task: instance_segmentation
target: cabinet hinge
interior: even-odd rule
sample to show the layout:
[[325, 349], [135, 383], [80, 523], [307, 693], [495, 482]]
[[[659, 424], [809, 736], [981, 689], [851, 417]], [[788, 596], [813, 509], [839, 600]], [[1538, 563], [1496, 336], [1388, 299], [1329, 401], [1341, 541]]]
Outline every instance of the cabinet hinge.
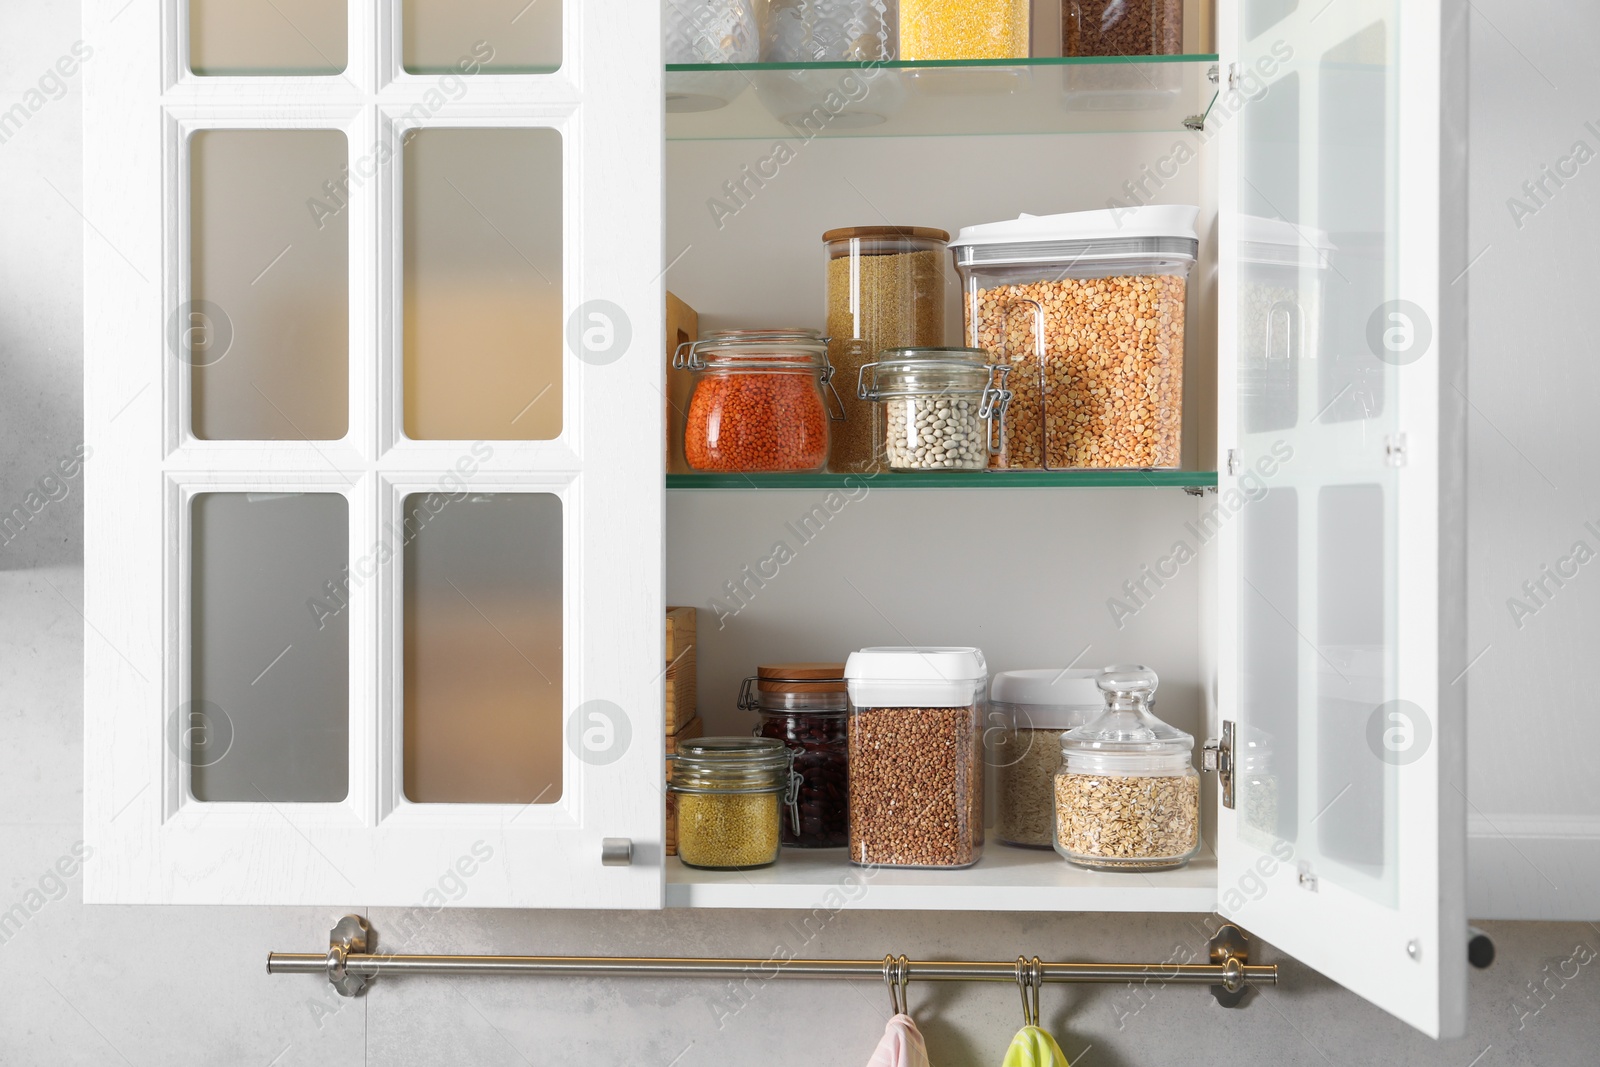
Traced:
[[1298, 865], [1298, 884], [1302, 888], [1314, 893], [1318, 891], [1318, 877], [1314, 874], [1308, 861], [1301, 860]]
[[1204, 770], [1217, 773], [1222, 805], [1226, 808], [1235, 809], [1234, 770], [1234, 746], [1235, 724], [1230, 721], [1222, 721], [1221, 738], [1208, 740], [1203, 747], [1202, 759]]
[[1235, 62], [1228, 65], [1228, 85], [1230, 90], [1235, 90], [1238, 88], [1240, 79], [1240, 68], [1238, 63]]
[[1228, 449], [1226, 456], [1226, 462], [1227, 472], [1229, 476], [1237, 476], [1241, 469], [1241, 460], [1237, 449]]
[[1405, 467], [1408, 459], [1408, 449], [1406, 435], [1402, 433], [1398, 434], [1385, 435], [1385, 451], [1387, 465], [1391, 467]]

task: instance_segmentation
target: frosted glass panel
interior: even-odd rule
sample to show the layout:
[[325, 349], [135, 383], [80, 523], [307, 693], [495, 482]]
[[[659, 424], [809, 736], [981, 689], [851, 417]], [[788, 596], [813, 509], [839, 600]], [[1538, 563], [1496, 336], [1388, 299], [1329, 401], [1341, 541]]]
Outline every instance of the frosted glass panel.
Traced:
[[342, 592], [347, 581], [347, 502], [343, 496], [329, 493], [283, 494], [209, 493], [195, 496], [192, 506], [191, 611], [191, 701], [174, 712], [171, 735], [180, 757], [190, 763], [192, 796], [203, 801], [338, 802], [348, 791], [348, 613]]
[[[1395, 399], [1405, 382], [1406, 353], [1377, 348], [1397, 287], [1396, 191], [1399, 173], [1394, 32], [1399, 0], [1362, 0], [1369, 17], [1298, 22], [1287, 52], [1273, 53], [1277, 29], [1245, 43], [1241, 59], [1250, 68], [1267, 57], [1278, 72], [1242, 118], [1236, 258], [1240, 265], [1237, 347], [1238, 435], [1243, 468], [1267, 487], [1241, 513], [1240, 574], [1239, 838], [1257, 850], [1288, 842], [1296, 865], [1317, 879], [1390, 907], [1398, 901], [1398, 775], [1415, 754], [1406, 744], [1420, 712], [1401, 701], [1395, 666], [1407, 652], [1398, 628], [1398, 470], [1388, 464], [1387, 446], [1401, 433]], [[1244, 21], [1272, 27], [1288, 12], [1282, 2], [1245, 0]]]
[[189, 0], [189, 41], [191, 70], [197, 75], [327, 75], [342, 72], [347, 64], [347, 6], [344, 0]]
[[470, 75], [480, 70], [493, 73], [546, 73], [559, 68], [562, 60], [562, 0], [403, 0], [404, 68], [412, 73], [456, 73]]
[[562, 431], [562, 142], [556, 130], [502, 129], [425, 129], [408, 136], [404, 153], [404, 427], [411, 439], [552, 439]]
[[338, 440], [348, 427], [348, 353], [349, 349], [348, 214], [340, 188], [347, 157], [345, 134], [334, 130], [205, 130], [191, 138], [191, 300], [169, 322], [169, 344], [191, 368], [193, 433], [201, 439], [252, 440]]
[[1294, 843], [1298, 832], [1298, 798], [1300, 779], [1296, 763], [1299, 746], [1298, 703], [1299, 661], [1306, 650], [1293, 622], [1299, 615], [1297, 574], [1299, 562], [1298, 494], [1292, 489], [1272, 489], [1242, 511], [1242, 573], [1245, 585], [1240, 603], [1241, 623], [1247, 638], [1243, 643], [1239, 696], [1245, 713], [1235, 741], [1238, 761], [1236, 808], [1241, 815], [1241, 831], [1267, 850], [1276, 839]]
[[555, 803], [562, 795], [563, 714], [562, 657], [562, 503], [550, 494], [481, 494], [453, 497], [435, 493], [407, 496], [403, 521], [408, 541], [404, 550], [404, 791], [410, 801], [428, 803]]

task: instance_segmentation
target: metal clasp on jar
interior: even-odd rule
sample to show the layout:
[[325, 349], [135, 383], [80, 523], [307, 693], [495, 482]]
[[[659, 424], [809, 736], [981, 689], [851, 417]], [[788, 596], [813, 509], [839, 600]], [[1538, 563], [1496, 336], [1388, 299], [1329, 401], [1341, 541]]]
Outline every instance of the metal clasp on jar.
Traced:
[[742, 711], [759, 711], [759, 702], [754, 692], [755, 684], [758, 680], [758, 676], [747, 676], [742, 682], [736, 706]]
[[986, 387], [980, 401], [979, 418], [986, 421], [986, 445], [989, 456], [998, 456], [1004, 448], [1006, 423], [1006, 411], [1014, 394], [1006, 386], [1007, 377], [1011, 368], [1003, 363], [988, 366], [992, 383]]
[[[822, 369], [819, 374], [819, 384], [826, 387], [828, 393], [832, 395], [838, 410], [837, 415], [832, 411], [828, 412], [829, 420], [835, 422], [847, 422], [847, 411], [842, 399], [832, 381], [836, 372], [825, 350], [821, 355]], [[822, 342], [825, 346], [831, 343], [832, 336], [822, 337]]]
[[674, 351], [672, 366], [676, 369], [703, 370], [705, 366], [704, 360], [698, 352], [699, 341], [684, 341], [677, 345]]

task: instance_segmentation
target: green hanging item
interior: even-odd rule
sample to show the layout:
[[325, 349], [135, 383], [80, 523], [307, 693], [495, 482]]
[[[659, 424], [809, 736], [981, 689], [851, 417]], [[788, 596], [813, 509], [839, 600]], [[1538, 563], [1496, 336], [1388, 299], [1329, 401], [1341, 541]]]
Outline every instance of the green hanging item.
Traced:
[[1003, 1060], [1002, 1067], [1071, 1067], [1069, 1059], [1051, 1035], [1037, 1026], [1029, 1024], [1016, 1034]]

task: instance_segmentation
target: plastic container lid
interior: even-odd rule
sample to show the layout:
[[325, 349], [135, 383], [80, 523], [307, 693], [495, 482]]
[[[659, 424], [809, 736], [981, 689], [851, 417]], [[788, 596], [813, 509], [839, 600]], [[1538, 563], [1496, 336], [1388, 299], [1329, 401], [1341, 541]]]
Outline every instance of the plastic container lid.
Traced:
[[968, 646], [877, 646], [851, 653], [846, 664], [845, 673], [850, 701], [855, 707], [964, 707], [973, 703], [987, 677], [986, 661], [980, 649]]
[[1068, 730], [1084, 723], [1084, 709], [1098, 711], [1104, 708], [1104, 698], [1096, 680], [1101, 672], [1095, 669], [1069, 669], [1047, 668], [1009, 671], [997, 673], [991, 682], [990, 697], [993, 702], [1027, 706], [1027, 722], [1016, 723], [1017, 727]]
[[1015, 219], [962, 227], [951, 248], [974, 246], [1069, 241], [1089, 241], [1110, 238], [1153, 237], [1174, 237], [1198, 241], [1197, 229], [1198, 207], [1186, 205], [1151, 205], [1140, 207], [1104, 209], [1039, 216], [1024, 213]]
[[1063, 733], [1060, 744], [1071, 769], [1076, 770], [1075, 761], [1082, 764], [1082, 769], [1104, 773], [1158, 773], [1188, 766], [1194, 742], [1193, 736], [1157, 718], [1148, 710], [1158, 683], [1157, 674], [1145, 666], [1133, 665], [1107, 667], [1097, 676], [1097, 685], [1105, 697], [1107, 709], [1091, 722]]
[[1325, 231], [1299, 226], [1282, 219], [1272, 219], [1242, 214], [1236, 221], [1241, 262], [1264, 264], [1305, 264], [1328, 270], [1330, 254], [1337, 249]]

